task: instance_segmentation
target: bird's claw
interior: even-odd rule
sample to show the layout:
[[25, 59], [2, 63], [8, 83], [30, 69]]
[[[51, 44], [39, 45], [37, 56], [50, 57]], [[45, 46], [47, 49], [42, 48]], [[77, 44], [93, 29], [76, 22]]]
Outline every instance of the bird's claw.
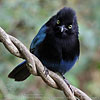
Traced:
[[45, 72], [45, 73], [46, 78], [49, 73], [48, 69], [45, 67], [44, 68], [43, 72]]
[[68, 86], [73, 94], [74, 94], [74, 93], [73, 89], [72, 89], [70, 84], [67, 79], [64, 79], [65, 82]]
[[63, 78], [65, 82], [68, 86], [73, 94], [74, 94], [74, 93], [73, 89], [72, 89], [70, 84], [68, 80], [63, 76]]

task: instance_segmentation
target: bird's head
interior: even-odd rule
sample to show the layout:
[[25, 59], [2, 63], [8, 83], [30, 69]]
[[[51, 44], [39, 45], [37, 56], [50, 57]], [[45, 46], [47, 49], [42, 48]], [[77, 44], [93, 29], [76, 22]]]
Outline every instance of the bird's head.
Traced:
[[74, 10], [71, 8], [64, 7], [64, 8], [60, 10], [57, 14], [52, 17], [46, 24], [49, 28], [49, 31], [53, 31], [49, 33], [51, 33], [55, 35], [56, 37], [61, 38], [66, 38], [74, 35], [78, 36], [78, 28], [76, 15]]

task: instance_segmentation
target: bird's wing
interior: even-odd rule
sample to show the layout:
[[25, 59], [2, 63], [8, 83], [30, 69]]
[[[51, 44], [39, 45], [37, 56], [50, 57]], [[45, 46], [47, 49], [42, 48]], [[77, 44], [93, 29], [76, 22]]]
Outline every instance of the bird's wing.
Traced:
[[31, 45], [30, 46], [30, 52], [34, 53], [34, 51], [36, 47], [37, 46], [45, 39], [46, 35], [46, 32], [45, 34], [47, 27], [44, 25], [43, 25], [38, 33], [32, 41]]

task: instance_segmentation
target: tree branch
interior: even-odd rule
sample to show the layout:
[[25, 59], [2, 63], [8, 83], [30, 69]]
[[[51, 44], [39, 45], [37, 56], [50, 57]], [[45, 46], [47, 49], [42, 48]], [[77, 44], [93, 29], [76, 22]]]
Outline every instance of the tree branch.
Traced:
[[9, 51], [11, 53], [16, 56], [20, 58], [26, 59], [27, 61], [27, 65], [29, 66], [27, 66], [31, 74], [32, 73], [34, 75], [39, 76], [50, 86], [52, 87], [63, 91], [65, 95], [68, 100], [76, 100], [75, 96], [81, 100], [93, 100], [89, 97], [83, 92], [77, 88], [71, 85], [72, 90], [73, 88], [74, 94], [73, 94], [65, 82], [60, 76], [53, 72], [49, 70], [49, 75], [46, 76], [44, 71], [44, 67], [40, 61], [35, 55], [31, 54], [29, 50], [24, 46], [22, 42], [19, 41], [19, 40], [12, 36], [7, 34], [0, 26], [0, 43], [1, 41], [4, 45]]

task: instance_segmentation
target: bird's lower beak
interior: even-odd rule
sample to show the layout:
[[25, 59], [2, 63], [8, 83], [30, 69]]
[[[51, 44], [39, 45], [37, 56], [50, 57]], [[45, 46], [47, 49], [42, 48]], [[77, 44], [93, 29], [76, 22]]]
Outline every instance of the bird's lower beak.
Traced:
[[60, 29], [62, 33], [68, 30], [65, 26], [66, 25], [61, 25], [63, 26], [59, 26]]

